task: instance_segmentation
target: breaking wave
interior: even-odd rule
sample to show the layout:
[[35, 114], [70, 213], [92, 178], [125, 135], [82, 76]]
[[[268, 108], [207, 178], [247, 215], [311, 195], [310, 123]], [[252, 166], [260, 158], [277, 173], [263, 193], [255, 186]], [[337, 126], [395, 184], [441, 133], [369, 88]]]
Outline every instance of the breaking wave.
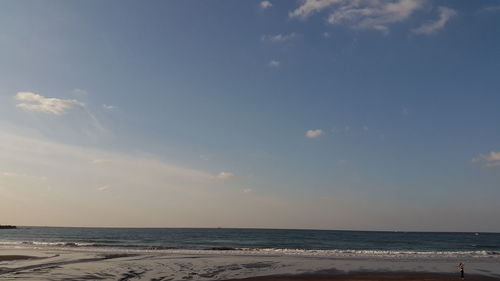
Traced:
[[243, 248], [221, 247], [215, 247], [203, 249], [183, 249], [172, 247], [127, 244], [129, 245], [117, 245], [111, 241], [108, 243], [65, 242], [24, 241], [1, 241], [0, 248], [33, 249], [73, 249], [81, 251], [120, 252], [154, 252], [167, 254], [196, 255], [235, 255], [278, 256], [300, 256], [323, 257], [370, 257], [393, 258], [500, 258], [500, 251], [489, 251], [485, 250], [467, 251], [421, 251], [399, 250], [360, 250], [338, 249], [322, 250], [300, 249], [266, 248]]

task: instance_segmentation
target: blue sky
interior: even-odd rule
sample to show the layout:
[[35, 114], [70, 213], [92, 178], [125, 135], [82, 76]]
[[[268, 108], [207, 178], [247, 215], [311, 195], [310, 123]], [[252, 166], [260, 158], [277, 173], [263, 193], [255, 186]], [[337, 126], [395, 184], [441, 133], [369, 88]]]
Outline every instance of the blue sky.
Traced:
[[500, 99], [498, 70], [500, 66], [500, 4], [496, 1], [427, 1], [423, 0], [361, 1], [330, 0], [268, 1], [5, 1], [0, 4], [0, 145], [0, 189], [2, 195], [0, 222], [28, 225], [250, 227], [462, 231], [499, 231], [500, 161]]

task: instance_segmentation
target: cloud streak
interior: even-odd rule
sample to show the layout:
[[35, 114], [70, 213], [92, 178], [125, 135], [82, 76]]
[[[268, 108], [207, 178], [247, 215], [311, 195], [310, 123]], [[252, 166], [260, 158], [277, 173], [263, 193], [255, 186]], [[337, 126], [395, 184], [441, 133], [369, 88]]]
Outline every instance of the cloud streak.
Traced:
[[111, 111], [116, 109], [116, 106], [112, 105], [103, 104], [102, 107], [107, 110]]
[[483, 166], [488, 167], [493, 167], [500, 166], [500, 152], [495, 152], [493, 151], [486, 155], [481, 155], [478, 157], [472, 159], [472, 162], [479, 163], [484, 163]]
[[329, 8], [330, 12], [327, 22], [333, 25], [345, 25], [355, 29], [366, 29], [377, 30], [385, 33], [389, 32], [389, 25], [396, 23], [403, 22], [419, 9], [423, 8], [425, 0], [406, 0], [384, 1], [360, 0], [355, 1], [345, 0], [306, 0], [295, 10], [288, 15], [293, 18], [305, 19], [316, 13], [317, 13]]
[[109, 189], [113, 188], [109, 185], [104, 185], [99, 187], [95, 190], [102, 192], [103, 191], [111, 190]]
[[30, 92], [19, 92], [14, 96], [15, 100], [19, 102], [16, 107], [20, 108], [26, 111], [30, 111], [39, 112], [56, 115], [62, 115], [66, 113], [70, 110], [74, 108], [80, 107], [84, 107], [84, 103], [77, 100], [71, 99], [48, 98], [38, 94]]
[[[162, 208], [161, 213], [171, 213], [169, 220], [181, 226], [184, 219], [190, 219], [193, 224], [198, 224], [197, 216], [207, 212], [208, 208], [214, 208], [214, 204], [208, 203], [217, 201], [219, 205], [224, 195], [239, 194], [242, 188], [238, 186], [222, 187], [212, 174], [199, 170], [186, 168], [147, 156], [119, 153], [98, 149], [62, 144], [37, 137], [25, 136], [0, 129], [0, 154], [5, 161], [0, 161], [0, 191], [5, 198], [13, 198], [8, 204], [1, 203], [0, 210], [12, 209], [15, 214], [11, 217], [24, 224], [59, 225], [142, 225], [153, 217], [155, 221], [149, 224], [162, 225], [162, 216], [157, 216], [158, 208]], [[96, 192], [105, 192], [114, 190], [115, 197], [98, 196]], [[21, 177], [17, 171], [30, 171], [30, 177]], [[225, 179], [231, 178], [233, 174], [225, 173], [220, 176]], [[41, 216], [32, 216], [34, 208]], [[65, 216], [71, 216], [73, 220], [65, 222]], [[92, 213], [98, 209], [102, 209], [102, 213]], [[128, 216], [130, 221], [120, 219]], [[183, 217], [179, 214], [183, 212], [188, 213]], [[120, 203], [115, 202], [119, 197]]]
[[294, 11], [289, 13], [289, 16], [293, 18], [298, 18], [305, 19], [312, 15], [313, 14], [319, 12], [324, 9], [336, 4], [343, 2], [343, 0], [307, 0], [302, 2], [304, 3]]
[[422, 34], [426, 35], [433, 34], [440, 30], [444, 28], [446, 24], [451, 18], [456, 17], [458, 13], [454, 10], [450, 8], [444, 7], [439, 7], [439, 17], [438, 19], [434, 21], [430, 21], [417, 28], [412, 31], [417, 34]]
[[264, 41], [268, 41], [273, 43], [277, 43], [289, 41], [295, 39], [299, 37], [300, 36], [296, 33], [292, 32], [293, 33], [285, 34], [267, 35], [262, 36], [261, 40]]
[[217, 179], [224, 180], [228, 180], [233, 178], [236, 176], [232, 173], [228, 172], [223, 172], [219, 173], [216, 177]]
[[[310, 209], [298, 206], [289, 196], [271, 197], [240, 184], [236, 181], [226, 185], [219, 181], [213, 174], [198, 170], [183, 167], [147, 156], [120, 153], [99, 149], [63, 144], [31, 135], [23, 135], [11, 130], [5, 130], [0, 127], [0, 154], [5, 161], [0, 161], [0, 171], [30, 171], [33, 176], [25, 177], [3, 176], [0, 172], [0, 191], [3, 200], [0, 206], [0, 213], [9, 214], [9, 219], [23, 225], [98, 226], [157, 227], [213, 227], [217, 226], [232, 227], [271, 227], [294, 228], [302, 226], [312, 214], [304, 215]], [[230, 179], [235, 175], [226, 171], [219, 173], [219, 178]], [[104, 166], [99, 159], [106, 159]], [[328, 213], [324, 208], [320, 208], [323, 212]]]

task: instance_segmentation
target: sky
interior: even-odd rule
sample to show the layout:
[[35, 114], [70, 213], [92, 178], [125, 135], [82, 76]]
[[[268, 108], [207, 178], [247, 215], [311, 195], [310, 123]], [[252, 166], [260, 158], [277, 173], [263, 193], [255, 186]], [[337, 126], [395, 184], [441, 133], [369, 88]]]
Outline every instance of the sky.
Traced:
[[35, 1], [14, 0], [0, 2], [0, 224], [51, 226], [145, 227], [218, 227], [433, 231], [500, 231], [500, 76], [500, 3], [496, 1], [365, 0], [173, 1]]

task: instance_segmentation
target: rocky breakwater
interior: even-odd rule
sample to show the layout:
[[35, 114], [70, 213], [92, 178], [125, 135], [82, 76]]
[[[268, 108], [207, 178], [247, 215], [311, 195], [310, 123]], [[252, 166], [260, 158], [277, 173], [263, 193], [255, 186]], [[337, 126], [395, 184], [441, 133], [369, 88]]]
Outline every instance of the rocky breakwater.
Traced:
[[11, 225], [0, 225], [0, 229], [15, 229], [18, 227]]

